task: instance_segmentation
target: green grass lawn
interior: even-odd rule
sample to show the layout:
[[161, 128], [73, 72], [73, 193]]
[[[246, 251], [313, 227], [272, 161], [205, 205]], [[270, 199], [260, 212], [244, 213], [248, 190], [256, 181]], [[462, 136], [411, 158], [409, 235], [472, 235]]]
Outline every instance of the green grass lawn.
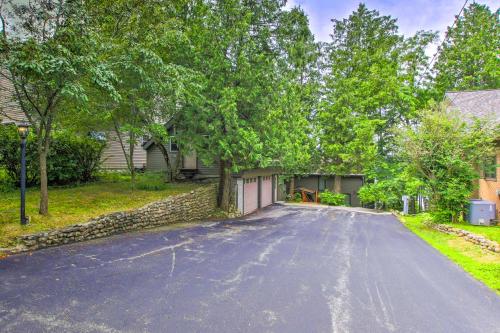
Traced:
[[478, 226], [462, 223], [459, 224], [455, 223], [450, 223], [449, 225], [455, 228], [466, 230], [479, 235], [482, 235], [489, 239], [497, 242], [500, 243], [500, 226]]
[[155, 174], [140, 174], [134, 187], [130, 182], [130, 177], [122, 174], [103, 174], [98, 181], [83, 185], [68, 187], [55, 187], [49, 188], [49, 216], [38, 215], [39, 193], [38, 188], [30, 188], [27, 192], [26, 210], [31, 219], [30, 225], [21, 228], [19, 221], [19, 191], [13, 191], [0, 193], [0, 248], [13, 246], [15, 237], [25, 234], [55, 229], [78, 223], [85, 222], [93, 217], [112, 212], [128, 210], [140, 207], [150, 202], [176, 194], [189, 191], [199, 186], [191, 183], [169, 184], [164, 183], [161, 175]]
[[[428, 218], [423, 213], [422, 215], [401, 217], [402, 222], [411, 230], [450, 259], [456, 263], [473, 276], [500, 294], [500, 255], [482, 249], [478, 246], [466, 241], [458, 236], [450, 235], [437, 231], [424, 224], [424, 220]], [[476, 232], [476, 229], [470, 231]]]

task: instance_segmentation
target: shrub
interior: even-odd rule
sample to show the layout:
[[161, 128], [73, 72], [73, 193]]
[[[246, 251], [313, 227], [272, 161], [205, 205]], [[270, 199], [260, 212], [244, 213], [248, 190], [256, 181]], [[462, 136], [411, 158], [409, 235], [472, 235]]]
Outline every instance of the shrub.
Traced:
[[346, 195], [344, 194], [331, 192], [327, 190], [323, 191], [325, 192], [320, 193], [320, 195], [319, 195], [321, 203], [334, 206], [342, 206], [346, 205]]
[[11, 178], [8, 176], [7, 171], [3, 168], [0, 167], [0, 193], [3, 192], [7, 192], [13, 190], [15, 187], [15, 185]]
[[78, 136], [60, 132], [55, 134], [51, 146], [47, 160], [48, 168], [48, 179], [50, 184], [65, 184], [79, 182], [87, 182], [94, 179], [97, 172], [100, 166], [101, 155], [105, 146], [104, 142], [99, 140], [84, 136]]
[[474, 189], [474, 181], [479, 177], [475, 167], [492, 154], [493, 142], [496, 133], [490, 122], [482, 122], [478, 120], [471, 124], [464, 123], [461, 117], [457, 114], [446, 110], [446, 104], [440, 104], [431, 109], [422, 112], [419, 126], [408, 126], [399, 136], [400, 145], [402, 156], [408, 164], [408, 169], [413, 175], [424, 183], [429, 192], [431, 213], [436, 221], [458, 221], [467, 211], [469, 199]]
[[[0, 126], [0, 168], [4, 170], [3, 184], [11, 183], [11, 185], [19, 183], [20, 167], [20, 139], [16, 127], [12, 125], [13, 126]], [[30, 135], [27, 140], [26, 155], [27, 168], [26, 173], [26, 181], [29, 186], [37, 183], [38, 175], [38, 158], [36, 146], [36, 142], [33, 135]]]
[[302, 202], [302, 197], [300, 192], [295, 192], [293, 196], [293, 197], [289, 194], [286, 195], [286, 201], [295, 202]]
[[402, 195], [416, 196], [419, 194], [425, 194], [424, 189], [424, 183], [420, 180], [409, 175], [405, 170], [401, 172], [396, 172], [387, 176], [385, 179], [378, 180], [377, 182], [367, 183], [361, 187], [358, 193], [360, 200], [365, 204], [374, 204], [375, 208], [392, 209], [400, 210], [403, 208]]
[[[63, 132], [56, 132], [52, 138], [51, 147], [47, 158], [48, 180], [50, 185], [61, 185], [80, 182], [86, 182], [92, 180], [95, 176], [99, 168], [101, 156], [105, 145], [103, 141], [84, 136], [78, 136], [71, 133]], [[0, 168], [4, 169], [10, 182], [18, 184], [20, 172], [20, 141], [15, 127], [11, 126], [0, 127]], [[38, 184], [39, 180], [39, 162], [35, 136], [32, 132], [27, 139], [27, 149], [26, 153], [27, 165], [27, 185], [33, 185]]]

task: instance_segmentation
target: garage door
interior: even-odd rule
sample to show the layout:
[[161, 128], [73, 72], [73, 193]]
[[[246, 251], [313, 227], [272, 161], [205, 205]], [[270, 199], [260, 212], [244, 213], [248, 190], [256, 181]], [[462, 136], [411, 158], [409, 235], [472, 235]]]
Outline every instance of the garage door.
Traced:
[[243, 186], [244, 196], [244, 214], [248, 214], [258, 209], [258, 189], [257, 178], [255, 177], [253, 178], [245, 178]]
[[261, 207], [265, 207], [271, 205], [272, 203], [272, 176], [266, 176], [262, 177], [261, 198]]

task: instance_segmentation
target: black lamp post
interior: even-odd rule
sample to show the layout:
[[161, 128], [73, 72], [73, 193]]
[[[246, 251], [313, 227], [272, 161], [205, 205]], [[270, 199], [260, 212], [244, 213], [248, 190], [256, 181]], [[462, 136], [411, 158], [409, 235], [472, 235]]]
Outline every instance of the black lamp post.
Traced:
[[18, 127], [18, 132], [20, 136], [21, 140], [21, 167], [20, 184], [21, 194], [20, 215], [20, 219], [21, 225], [26, 225], [29, 221], [25, 213], [25, 203], [26, 181], [26, 141], [29, 131], [29, 124], [25, 123], [20, 123], [16, 126]]

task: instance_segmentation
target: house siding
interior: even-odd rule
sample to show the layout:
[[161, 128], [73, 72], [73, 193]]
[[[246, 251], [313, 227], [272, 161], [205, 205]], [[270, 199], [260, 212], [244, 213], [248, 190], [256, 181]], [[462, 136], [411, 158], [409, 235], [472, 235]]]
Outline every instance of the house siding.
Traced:
[[295, 187], [300, 187], [316, 191], [318, 190], [318, 180], [319, 176], [313, 175], [312, 176], [298, 177], [295, 181]]
[[363, 185], [363, 179], [359, 177], [354, 177], [344, 176], [346, 177], [342, 177], [341, 189], [342, 193], [347, 194], [350, 196], [350, 202], [351, 206], [356, 207], [357, 207], [361, 206], [361, 202], [358, 196], [358, 192], [359, 190]]
[[[149, 171], [159, 172], [162, 171], [167, 171], [167, 165], [164, 158], [163, 154], [161, 151], [156, 145], [152, 145], [147, 151], [147, 160], [146, 169]], [[177, 153], [169, 152], [169, 154], [171, 165], [175, 165], [177, 156]]]
[[203, 163], [202, 159], [198, 159], [197, 164], [198, 174], [206, 176], [217, 176], [219, 175], [220, 167], [220, 163], [218, 160], [212, 163], [208, 164]]
[[[124, 170], [128, 169], [127, 163], [121, 146], [116, 134], [113, 130], [107, 133], [107, 142], [106, 147], [103, 152], [101, 159], [102, 163], [102, 168], [108, 170]], [[137, 168], [141, 168], [146, 165], [147, 160], [147, 156], [146, 152], [142, 147], [140, 143], [137, 143], [134, 149], [134, 166]], [[122, 136], [125, 143], [128, 138], [127, 134]], [[129, 150], [128, 145], [127, 143], [125, 148], [128, 153]]]
[[500, 217], [500, 195], [498, 194], [500, 190], [500, 167], [497, 166], [500, 165], [500, 147], [497, 147], [496, 152], [496, 161], [497, 165], [496, 172], [496, 179], [487, 179], [483, 178], [479, 179], [479, 188], [478, 195], [480, 199], [491, 201], [495, 203], [497, 212], [497, 218]]
[[[297, 176], [295, 180], [295, 187], [298, 188], [300, 187], [315, 191], [322, 191], [325, 189], [332, 191], [334, 190], [334, 176], [330, 175], [309, 175], [307, 176]], [[358, 194], [359, 189], [363, 186], [364, 181], [362, 176], [356, 175], [350, 176], [342, 176], [341, 181], [341, 193], [346, 194], [350, 196], [350, 202], [351, 206], [357, 207], [361, 206], [361, 203]], [[322, 187], [326, 184], [325, 188]]]

